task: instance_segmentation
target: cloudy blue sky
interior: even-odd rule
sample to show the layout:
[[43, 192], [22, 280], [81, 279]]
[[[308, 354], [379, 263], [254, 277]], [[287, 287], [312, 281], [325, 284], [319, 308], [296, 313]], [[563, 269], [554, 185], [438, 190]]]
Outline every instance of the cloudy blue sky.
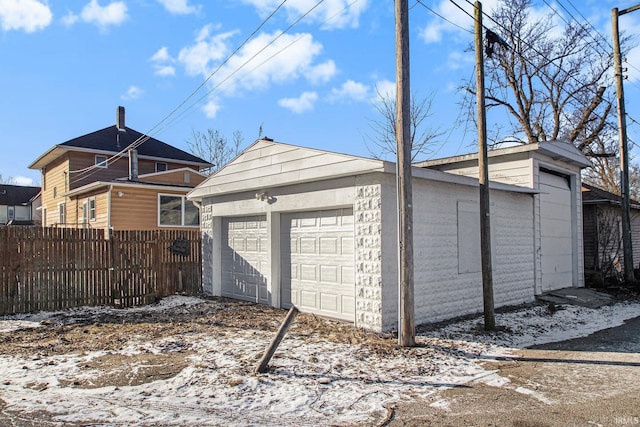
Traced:
[[[218, 130], [230, 139], [235, 130], [242, 132], [245, 147], [261, 134], [286, 143], [367, 156], [368, 135], [373, 135], [371, 123], [381, 119], [374, 107], [376, 92], [393, 93], [395, 85], [394, 10], [392, 1], [356, 0], [249, 0], [227, 1], [169, 0], [0, 0], [0, 88], [0, 175], [26, 185], [40, 182], [40, 172], [28, 169], [30, 163], [54, 145], [115, 123], [116, 106], [125, 106], [128, 126], [186, 150], [193, 131]], [[410, 1], [411, 92], [419, 98], [435, 96], [430, 124], [444, 132], [432, 148], [432, 158], [475, 151], [476, 132], [459, 107], [464, 95], [456, 88], [474, 77], [474, 54], [468, 48], [472, 40], [473, 20], [448, 0]], [[581, 0], [534, 1], [538, 14], [560, 13], [554, 19], [588, 20], [610, 44], [611, 7], [628, 8], [637, 1]], [[633, 50], [629, 56], [629, 79], [625, 84], [628, 114], [640, 121], [640, 54]], [[621, 30], [640, 31], [640, 11], [619, 18]], [[629, 136], [640, 142], [640, 124], [629, 122]], [[488, 121], [499, 120], [504, 111], [490, 110]], [[481, 2], [488, 13], [498, 0]], [[467, 0], [454, 1], [472, 14]]]

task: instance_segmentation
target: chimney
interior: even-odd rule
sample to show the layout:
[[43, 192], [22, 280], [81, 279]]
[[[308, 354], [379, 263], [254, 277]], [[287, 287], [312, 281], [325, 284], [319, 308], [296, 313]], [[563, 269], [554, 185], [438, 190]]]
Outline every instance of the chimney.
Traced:
[[117, 109], [116, 122], [116, 126], [119, 132], [120, 131], [126, 131], [125, 124], [125, 108], [122, 106], [118, 106]]
[[129, 149], [128, 153], [129, 157], [129, 180], [132, 181], [138, 181], [138, 163], [137, 150], [133, 149]]

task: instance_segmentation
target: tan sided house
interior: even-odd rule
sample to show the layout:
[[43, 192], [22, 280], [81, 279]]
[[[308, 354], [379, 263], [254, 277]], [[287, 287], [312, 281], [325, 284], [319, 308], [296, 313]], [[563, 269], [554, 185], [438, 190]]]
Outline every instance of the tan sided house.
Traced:
[[29, 167], [42, 171], [42, 202], [41, 213], [43, 226], [51, 226], [79, 228], [85, 227], [109, 230], [146, 230], [166, 228], [199, 227], [199, 213], [197, 207], [186, 199], [186, 194], [206, 178], [199, 170], [211, 167], [210, 163], [198, 157], [125, 126], [125, 107], [118, 107], [115, 125], [70, 140], [54, 146], [35, 160]]

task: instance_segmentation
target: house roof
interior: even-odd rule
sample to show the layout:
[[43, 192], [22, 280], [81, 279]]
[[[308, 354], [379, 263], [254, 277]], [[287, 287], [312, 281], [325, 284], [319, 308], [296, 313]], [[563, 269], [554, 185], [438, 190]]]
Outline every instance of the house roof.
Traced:
[[143, 188], [155, 190], [159, 190], [183, 192], [186, 194], [189, 191], [193, 189], [193, 187], [172, 184], [154, 183], [135, 181], [128, 181], [115, 180], [111, 181], [96, 181], [77, 188], [64, 193], [63, 196], [68, 197], [76, 197], [86, 193], [100, 191], [105, 191], [111, 188], [119, 188], [124, 187], [133, 188]]
[[40, 187], [10, 185], [2, 184], [0, 187], [0, 205], [13, 206], [17, 206], [29, 204], [30, 200], [40, 192]]
[[[524, 144], [511, 147], [489, 150], [487, 154], [489, 158], [494, 157], [512, 154], [530, 152], [537, 152], [546, 155], [555, 160], [559, 160], [584, 168], [592, 166], [591, 162], [570, 142], [562, 141], [547, 141], [531, 144]], [[414, 166], [426, 168], [478, 159], [478, 153], [472, 153], [464, 155], [448, 157], [416, 163]]]
[[78, 137], [54, 146], [35, 160], [28, 168], [35, 169], [41, 169], [58, 157], [68, 151], [75, 151], [92, 152], [102, 154], [115, 154], [124, 150], [131, 144], [144, 138], [149, 138], [137, 148], [138, 156], [166, 161], [173, 161], [195, 165], [199, 167], [211, 167], [212, 164], [203, 159], [156, 139], [145, 135], [126, 126], [123, 130], [118, 130], [116, 124], [103, 129]]
[[[208, 178], [189, 193], [188, 199], [198, 200], [208, 196], [260, 190], [264, 189], [372, 173], [396, 173], [395, 164], [391, 162], [291, 145], [265, 139], [257, 141], [224, 167]], [[467, 185], [478, 185], [477, 179], [447, 173], [435, 170], [412, 167], [413, 177]], [[530, 189], [491, 181], [491, 188], [509, 191], [531, 193]]]
[[[621, 201], [620, 196], [610, 192], [582, 182], [582, 198], [583, 204], [603, 204], [620, 205]], [[631, 207], [638, 209], [640, 209], [640, 202], [631, 200]]]

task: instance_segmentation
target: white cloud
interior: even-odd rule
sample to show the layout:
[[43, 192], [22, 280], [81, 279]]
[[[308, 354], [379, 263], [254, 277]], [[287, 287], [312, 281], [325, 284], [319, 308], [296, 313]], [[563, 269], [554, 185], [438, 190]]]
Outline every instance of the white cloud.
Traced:
[[[474, 24], [473, 20], [474, 12], [474, 7], [472, 3], [466, 2], [457, 2], [454, 4], [448, 0], [441, 0], [439, 4], [430, 7], [442, 17], [446, 17], [446, 21], [438, 16], [433, 15], [429, 11], [428, 16], [432, 16], [428, 23], [418, 32], [423, 41], [428, 44], [441, 42], [447, 33], [459, 34], [462, 33], [468, 34], [469, 41], [473, 41], [473, 34], [466, 33], [463, 29], [467, 29], [473, 31]], [[482, 5], [483, 12], [489, 13], [497, 7], [501, 0], [483, 0]], [[456, 4], [463, 8], [464, 12], [457, 7]]]
[[105, 6], [101, 6], [98, 2], [98, 0], [92, 0], [89, 4], [85, 5], [79, 16], [72, 13], [67, 14], [63, 19], [63, 22], [67, 25], [72, 25], [80, 20], [86, 23], [94, 24], [104, 29], [110, 26], [122, 24], [128, 17], [127, 13], [128, 9], [125, 3], [121, 1], [112, 2]]
[[202, 107], [203, 112], [204, 112], [206, 117], [212, 119], [214, 119], [221, 108], [221, 106], [218, 100], [219, 99], [211, 98], [213, 99], [209, 99], [207, 103]]
[[379, 102], [381, 97], [388, 99], [394, 100], [396, 96], [396, 83], [392, 81], [386, 80], [379, 80], [375, 85], [376, 92], [372, 101]]
[[71, 26], [73, 25], [79, 21], [80, 17], [71, 12], [70, 11], [67, 15], [62, 18], [62, 20], [63, 24], [67, 26]]
[[175, 76], [176, 72], [176, 70], [174, 66], [168, 65], [156, 65], [154, 74], [163, 77], [168, 77]]
[[189, 5], [189, 0], [158, 0], [158, 2], [164, 6], [167, 11], [173, 14], [185, 14], [198, 13], [202, 6], [195, 6]]
[[121, 99], [126, 100], [130, 100], [137, 99], [143, 94], [143, 90], [136, 86], [132, 85], [128, 89], [126, 93], [121, 96]]
[[160, 62], [171, 61], [172, 59], [169, 54], [168, 52], [168, 48], [166, 47], [161, 47], [150, 59], [151, 61], [156, 62]]
[[[316, 66], [313, 62], [322, 50], [322, 45], [314, 40], [310, 34], [296, 34], [262, 33], [253, 38], [211, 76], [210, 83], [211, 87], [228, 96], [232, 96], [242, 92], [268, 89], [273, 84], [291, 83], [301, 78], [314, 82], [320, 79], [327, 79], [336, 71], [329, 62]], [[209, 27], [205, 27], [199, 34], [194, 44], [182, 49], [178, 57], [178, 62], [183, 64], [188, 74], [197, 75], [207, 78], [219, 67], [222, 59], [226, 58], [231, 50], [230, 39], [234, 33], [228, 32], [215, 35], [211, 34]]]
[[456, 70], [464, 68], [468, 69], [473, 66], [475, 61], [475, 57], [474, 53], [468, 53], [457, 51], [453, 51], [448, 54], [447, 63], [448, 67], [452, 70]]
[[311, 82], [315, 84], [320, 83], [324, 83], [330, 80], [337, 73], [337, 69], [334, 60], [329, 60], [325, 62], [316, 66], [310, 68], [308, 72], [305, 73], [306, 78]]
[[[368, 7], [368, 0], [362, 0], [354, 2], [353, 0], [325, 0], [306, 17], [304, 22], [309, 22], [320, 23], [322, 28], [326, 29], [347, 28], [345, 27], [357, 28], [359, 25], [359, 19], [362, 14]], [[283, 6], [287, 13], [289, 22], [296, 20], [309, 11], [316, 3], [316, 1], [304, 0], [299, 1], [287, 2]], [[251, 5], [257, 9], [260, 14], [264, 17], [273, 12], [282, 2], [281, 0], [243, 0], [244, 3]]]
[[184, 65], [188, 75], [202, 75], [206, 77], [213, 71], [212, 64], [226, 57], [230, 50], [227, 42], [236, 32], [227, 32], [215, 35], [210, 35], [213, 29], [213, 25], [207, 25], [200, 30], [193, 45], [184, 48], [179, 52], [178, 61]]
[[176, 72], [175, 67], [172, 65], [176, 60], [170, 56], [166, 47], [161, 47], [149, 60], [154, 63], [153, 66], [155, 70], [154, 74], [158, 75], [163, 77], [174, 76]]
[[278, 101], [278, 105], [282, 107], [290, 110], [295, 113], [300, 114], [313, 109], [314, 105], [318, 98], [317, 93], [313, 92], [304, 92], [297, 98], [283, 98]]
[[4, 31], [18, 30], [22, 30], [29, 33], [46, 28], [50, 23], [52, 19], [52, 13], [48, 5], [36, 0], [2, 0], [0, 3], [0, 25]]
[[348, 80], [342, 84], [339, 88], [332, 89], [329, 100], [333, 102], [341, 102], [354, 100], [355, 101], [364, 101], [368, 99], [370, 95], [370, 91], [368, 86], [361, 83], [356, 82], [352, 80]]

